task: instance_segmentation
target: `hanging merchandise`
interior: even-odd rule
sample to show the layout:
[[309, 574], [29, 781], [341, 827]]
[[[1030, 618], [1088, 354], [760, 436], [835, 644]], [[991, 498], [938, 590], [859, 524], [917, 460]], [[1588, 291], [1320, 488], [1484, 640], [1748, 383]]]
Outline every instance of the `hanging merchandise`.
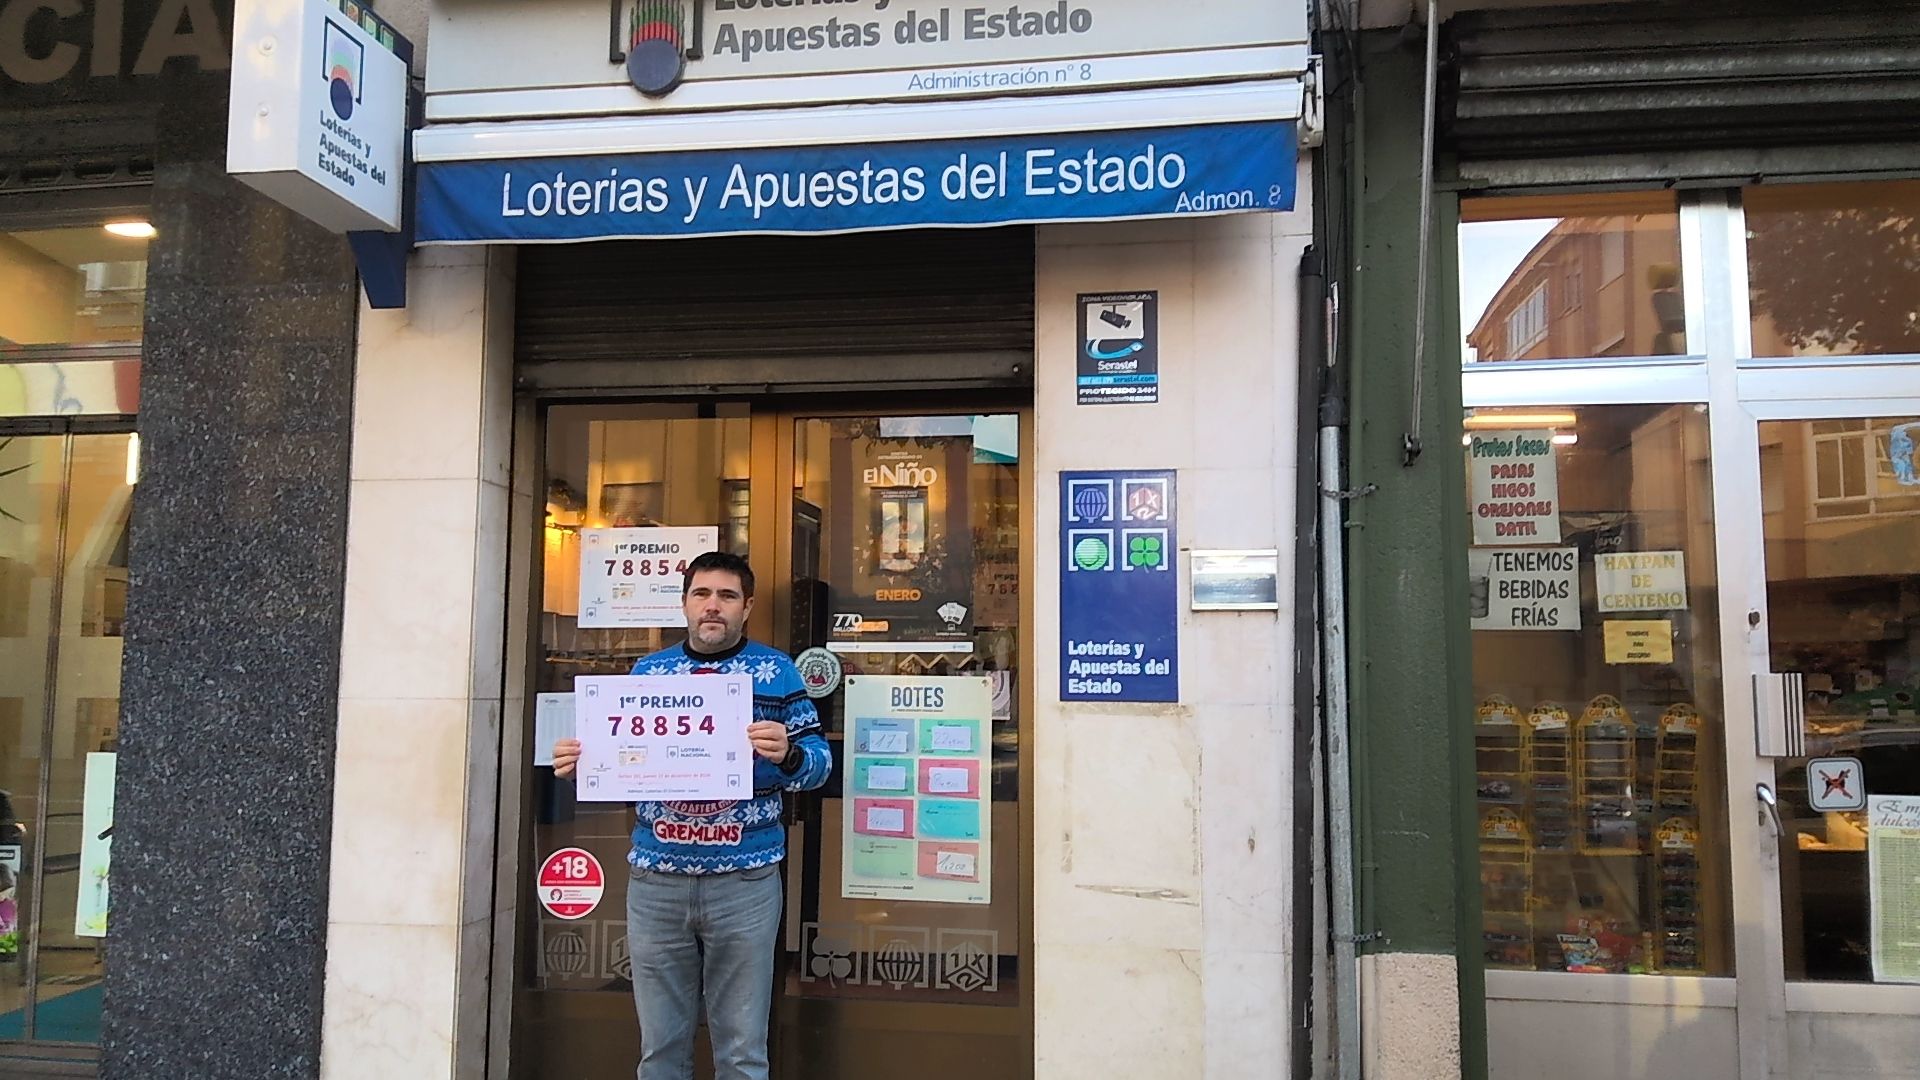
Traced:
[[1610, 694], [1594, 697], [1582, 715], [1576, 734], [1575, 760], [1581, 852], [1591, 854], [1640, 853], [1642, 846], [1634, 798], [1637, 749], [1635, 731], [1623, 704]]
[[1534, 965], [1533, 891], [1533, 847], [1531, 835], [1519, 811], [1527, 797], [1526, 761], [1530, 731], [1511, 702], [1497, 694], [1484, 699], [1476, 713], [1477, 797], [1480, 809], [1479, 833], [1483, 947], [1486, 963], [1492, 967], [1532, 970]]
[[1570, 752], [1570, 715], [1564, 707], [1554, 702], [1540, 702], [1527, 716], [1530, 734], [1526, 744], [1529, 817], [1537, 850], [1561, 852], [1571, 850], [1573, 845], [1573, 818], [1571, 809], [1572, 763]]
[[1693, 706], [1682, 703], [1667, 708], [1658, 721], [1654, 762], [1653, 795], [1656, 817], [1663, 819], [1654, 836], [1655, 892], [1658, 900], [1655, 962], [1659, 971], [1670, 974], [1701, 974], [1705, 969], [1701, 961], [1700, 928], [1702, 910], [1699, 848], [1700, 718]]

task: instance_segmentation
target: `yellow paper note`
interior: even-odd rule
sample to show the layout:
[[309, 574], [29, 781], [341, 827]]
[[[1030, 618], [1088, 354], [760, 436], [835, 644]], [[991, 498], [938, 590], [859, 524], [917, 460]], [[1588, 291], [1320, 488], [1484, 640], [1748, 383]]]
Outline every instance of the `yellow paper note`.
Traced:
[[1609, 664], [1664, 664], [1673, 662], [1672, 623], [1668, 620], [1612, 620], [1604, 623], [1604, 641], [1605, 661]]

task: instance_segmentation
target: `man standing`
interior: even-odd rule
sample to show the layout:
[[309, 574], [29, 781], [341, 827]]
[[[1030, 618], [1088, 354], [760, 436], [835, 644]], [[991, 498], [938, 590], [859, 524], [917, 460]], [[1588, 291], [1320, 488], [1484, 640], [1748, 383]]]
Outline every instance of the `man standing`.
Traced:
[[[754, 680], [753, 721], [747, 732], [756, 755], [753, 798], [736, 802], [638, 802], [627, 899], [627, 928], [642, 1046], [639, 1080], [692, 1080], [694, 1036], [703, 1000], [713, 1047], [715, 1080], [764, 1080], [768, 1075], [767, 1038], [776, 941], [783, 899], [778, 865], [786, 853], [781, 792], [818, 789], [831, 773], [831, 753], [799, 674], [785, 654], [743, 637], [754, 600], [754, 574], [744, 558], [714, 551], [690, 562], [682, 586], [689, 637], [683, 644], [638, 660], [632, 675], [746, 674]], [[572, 777], [580, 755], [580, 741], [562, 738], [554, 747], [555, 776]]]

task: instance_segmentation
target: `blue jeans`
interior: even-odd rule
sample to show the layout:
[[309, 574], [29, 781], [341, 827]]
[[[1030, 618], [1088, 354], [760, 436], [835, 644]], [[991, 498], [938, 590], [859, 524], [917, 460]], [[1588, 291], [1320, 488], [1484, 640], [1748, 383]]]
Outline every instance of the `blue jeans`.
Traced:
[[693, 876], [631, 868], [627, 900], [627, 921], [633, 983], [642, 1042], [638, 1080], [692, 1080], [693, 1046], [703, 999], [713, 1052], [715, 1080], [766, 1080], [769, 1071], [767, 1041], [776, 945], [783, 900], [778, 864], [729, 874]]

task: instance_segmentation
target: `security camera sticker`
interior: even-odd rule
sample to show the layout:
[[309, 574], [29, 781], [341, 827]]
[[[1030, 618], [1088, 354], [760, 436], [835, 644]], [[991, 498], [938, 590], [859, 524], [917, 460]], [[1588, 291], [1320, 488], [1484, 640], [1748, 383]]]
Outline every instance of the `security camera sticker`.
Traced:
[[1077, 400], [1079, 404], [1144, 404], [1158, 401], [1157, 292], [1082, 294], [1078, 296]]

